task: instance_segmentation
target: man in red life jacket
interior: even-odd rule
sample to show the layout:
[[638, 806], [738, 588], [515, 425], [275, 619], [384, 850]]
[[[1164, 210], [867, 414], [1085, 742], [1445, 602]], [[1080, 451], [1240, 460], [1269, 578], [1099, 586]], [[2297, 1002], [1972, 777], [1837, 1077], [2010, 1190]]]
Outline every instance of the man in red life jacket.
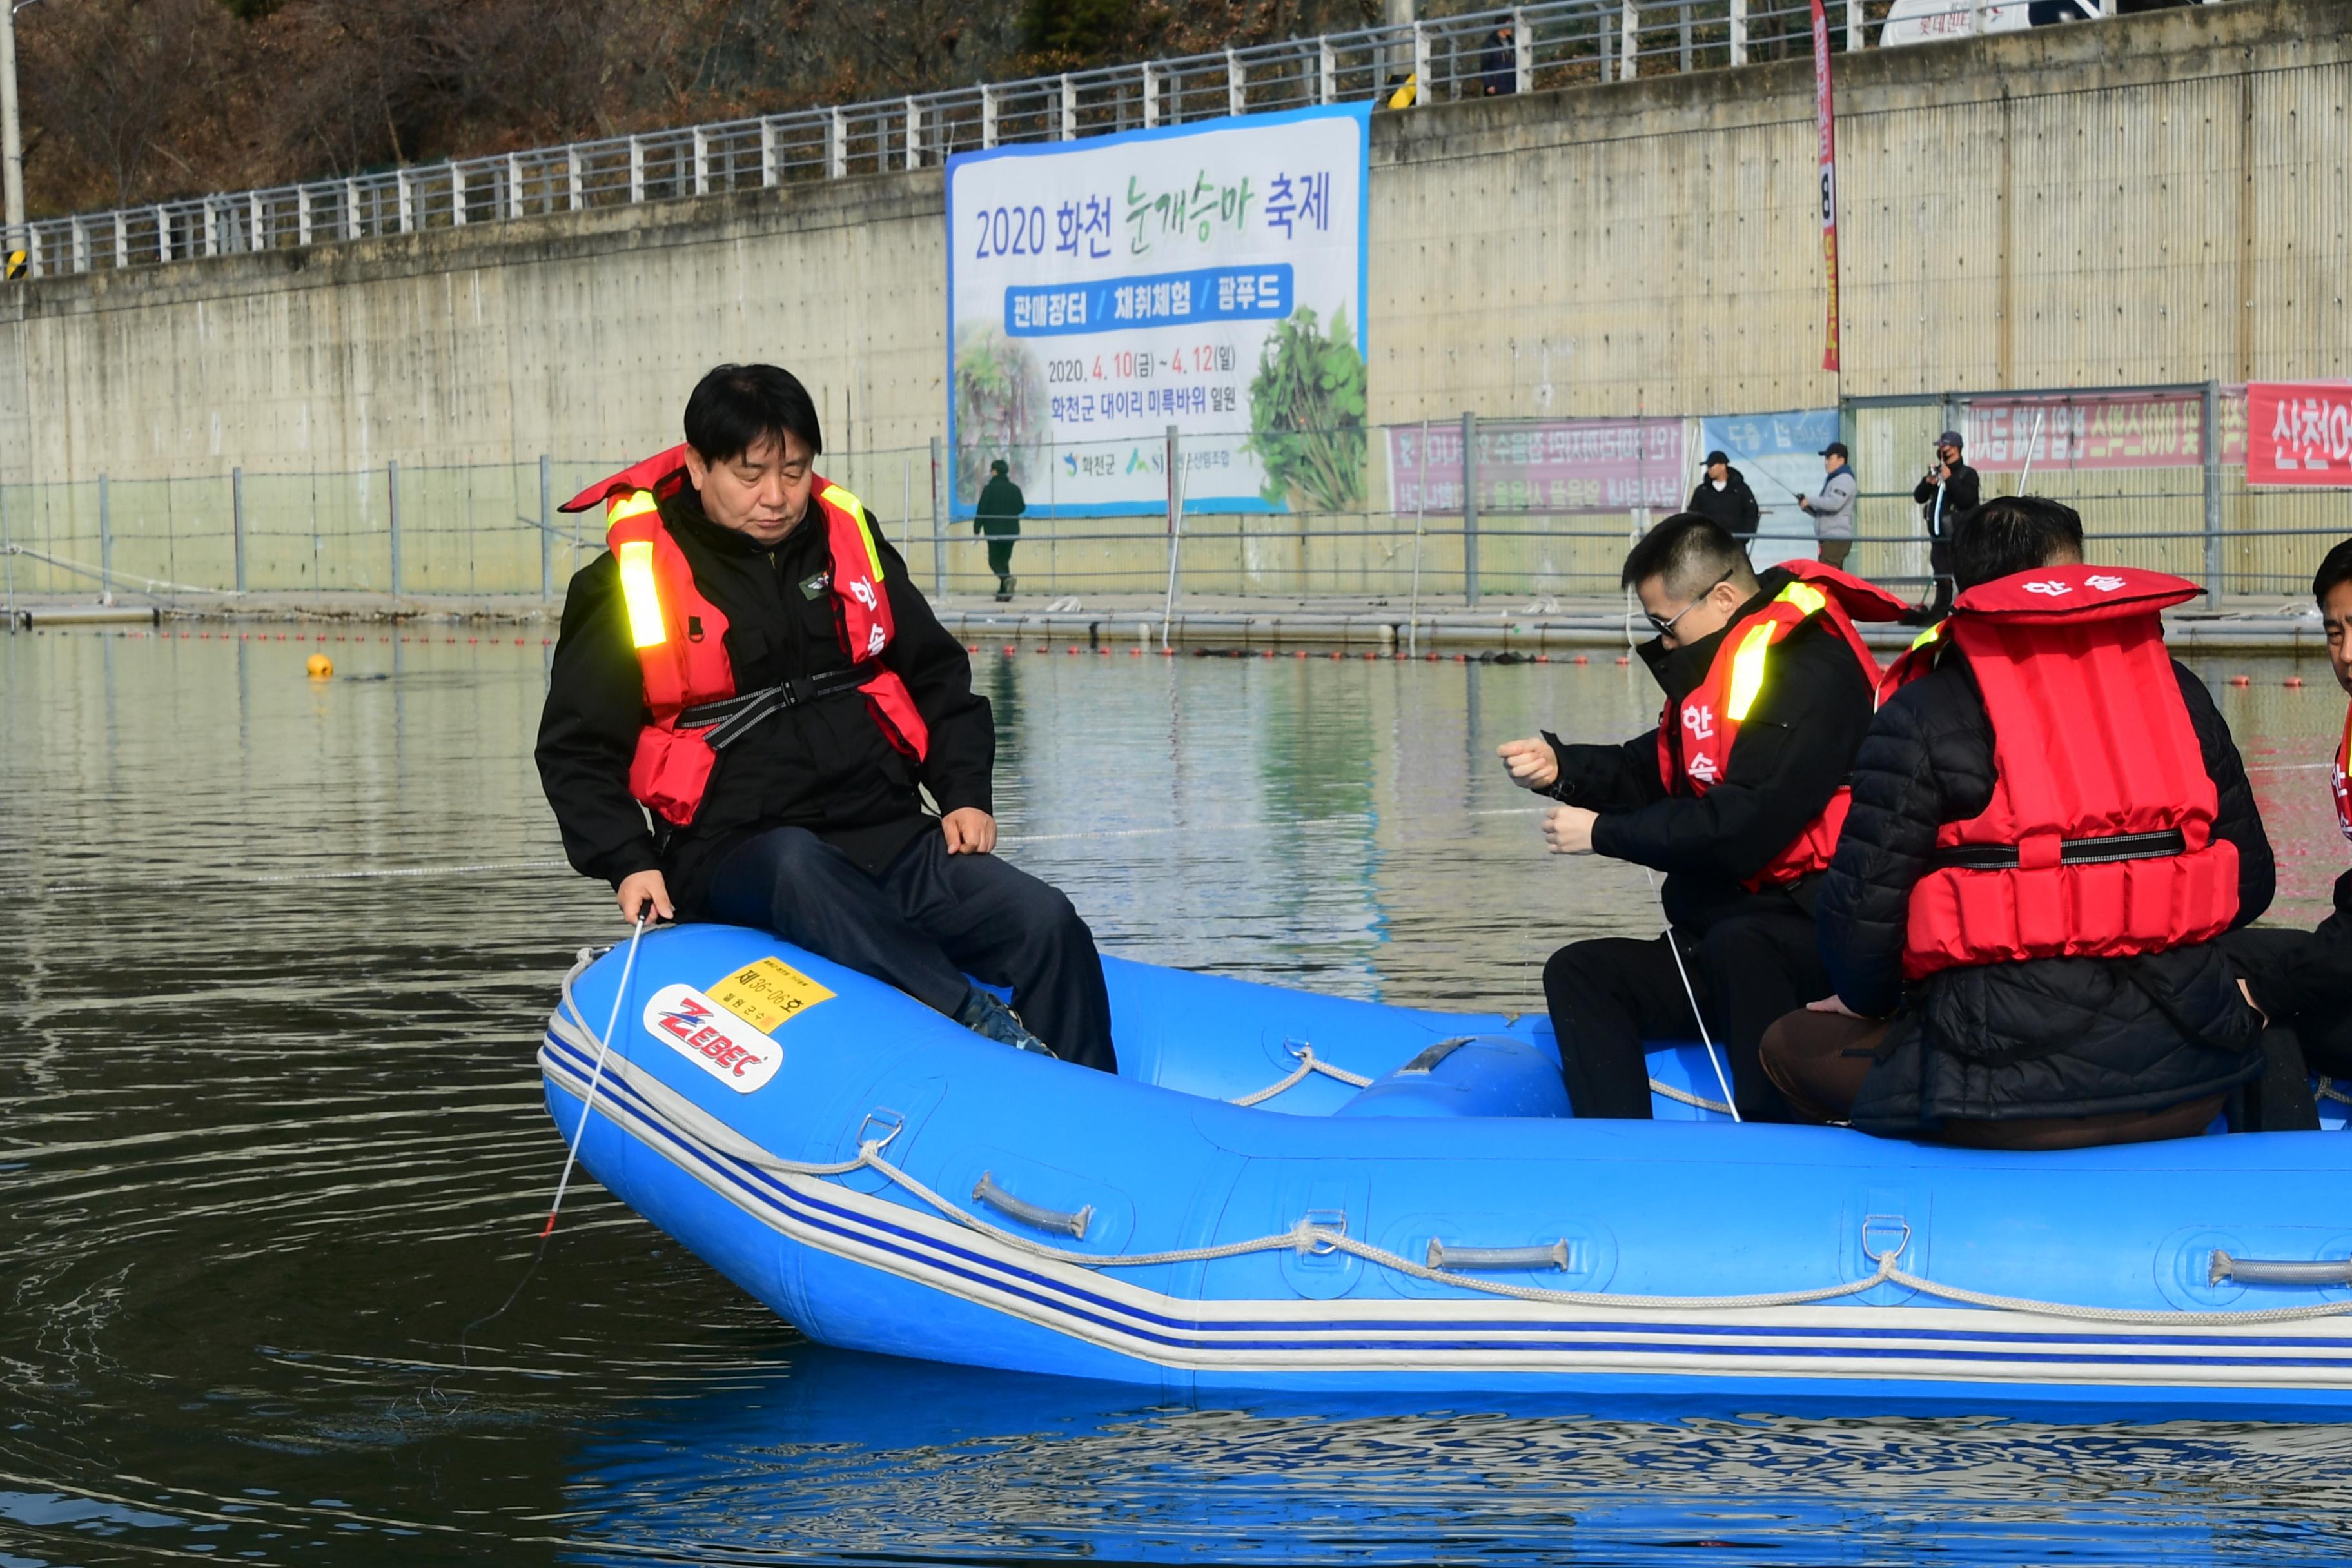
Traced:
[[[2249, 1095], [2247, 1124], [2252, 1131], [2286, 1131], [2315, 1128], [2318, 1123], [2306, 1071], [2352, 1079], [2352, 869], [2334, 882], [2332, 913], [2313, 931], [2265, 929], [2235, 931], [2224, 938], [2249, 1000], [2269, 1024], [2266, 1069], [2259, 1095]], [[2352, 696], [2352, 539], [2331, 548], [2315, 574], [2312, 590], [2322, 616], [2331, 668], [2343, 689]], [[2336, 824], [2346, 840], [2352, 840], [2352, 713], [2347, 713], [2326, 774]]]
[[1619, 745], [1565, 744], [1550, 732], [1498, 748], [1515, 781], [1565, 803], [1548, 813], [1543, 831], [1555, 853], [1596, 853], [1668, 873], [1662, 896], [1671, 931], [1658, 940], [1598, 939], [1570, 943], [1548, 962], [1543, 984], [1571, 1102], [1579, 1118], [1648, 1118], [1653, 1110], [1644, 1042], [1697, 1038], [1692, 994], [1729, 1061], [1736, 1102], [1747, 1121], [1791, 1121], [1792, 1112], [1757, 1066], [1756, 1048], [1766, 1026], [1827, 983], [1814, 940], [1811, 903], [1843, 814], [1847, 770], [1870, 721], [1878, 667], [1853, 626], [1853, 618], [1894, 620], [1904, 603], [1836, 570], [1804, 562], [1756, 574], [1740, 542], [1705, 516], [1682, 512], [1657, 524], [1631, 551], [1622, 573], [1659, 635], [1639, 650], [1667, 698], [1659, 726]]
[[1854, 765], [1853, 802], [1819, 904], [1822, 952], [1834, 993], [1775, 1025], [1763, 1044], [1766, 1070], [1801, 1110], [1885, 1136], [1926, 1136], [1989, 1147], [2048, 1150], [2197, 1133], [2261, 1068], [2260, 1026], [2217, 937], [2261, 914], [2273, 894], [2273, 858], [2235, 746], [2204, 685], [2166, 654], [2158, 611], [2199, 594], [2194, 584], [2138, 568], [2084, 566], [2081, 520], [2069, 507], [2037, 498], [1998, 498], [1969, 515], [1953, 543], [1956, 610], [1899, 664]]
[[[536, 758], [572, 866], [614, 884], [622, 912], [762, 926], [816, 953], [888, 983], [990, 1038], [1115, 1071], [1106, 985], [1091, 933], [1062, 893], [993, 857], [992, 713], [972, 689], [965, 648], [940, 627], [901, 561], [854, 495], [817, 476], [820, 428], [809, 395], [788, 372], [760, 364], [716, 368], [695, 388], [684, 412], [686, 444], [591, 488], [566, 508], [603, 511], [612, 548], [572, 579], [552, 666]], [[1014, 1013], [966, 976], [1011, 988]]]

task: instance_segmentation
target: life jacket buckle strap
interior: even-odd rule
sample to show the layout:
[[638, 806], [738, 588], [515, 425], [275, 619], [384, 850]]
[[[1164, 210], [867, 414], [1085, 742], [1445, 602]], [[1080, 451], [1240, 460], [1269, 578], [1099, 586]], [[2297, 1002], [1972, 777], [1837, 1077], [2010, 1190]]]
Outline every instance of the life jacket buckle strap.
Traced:
[[679, 711], [675, 727], [681, 731], [703, 731], [706, 742], [715, 751], [725, 750], [771, 716], [808, 703], [854, 694], [881, 668], [877, 661], [867, 661], [845, 670], [799, 678], [719, 701], [697, 705]]
[[[2124, 834], [2059, 841], [2055, 865], [2100, 864], [2180, 856], [2189, 850], [2185, 833], [2177, 829]], [[1939, 849], [1934, 858], [1937, 868], [1979, 870], [2011, 870], [2026, 864], [2017, 845], [1964, 845]], [[2031, 864], [2041, 866], [2052, 864], [2045, 856], [2036, 856]]]

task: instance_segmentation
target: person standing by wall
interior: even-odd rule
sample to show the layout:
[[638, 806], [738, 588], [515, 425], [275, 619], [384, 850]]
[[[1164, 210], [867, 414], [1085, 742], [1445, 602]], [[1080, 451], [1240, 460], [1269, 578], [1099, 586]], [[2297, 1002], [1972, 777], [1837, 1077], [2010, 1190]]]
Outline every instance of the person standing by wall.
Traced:
[[1951, 542], [1957, 521], [1980, 504], [1979, 474], [1962, 459], [1963, 439], [1957, 430], [1947, 430], [1938, 435], [1936, 449], [1937, 463], [1924, 475], [1913, 492], [1929, 539], [1930, 569], [1934, 576], [1932, 603], [1906, 616], [1906, 624], [1926, 625], [1939, 621], [1949, 612], [1954, 595], [1954, 580], [1951, 574]]
[[1760, 519], [1760, 506], [1739, 469], [1729, 465], [1727, 454], [1719, 449], [1707, 453], [1704, 476], [1693, 490], [1686, 510], [1709, 518], [1740, 542], [1745, 549], [1757, 534]]
[[1797, 503], [1814, 519], [1819, 560], [1824, 564], [1843, 569], [1855, 538], [1855, 503], [1858, 494], [1858, 481], [1850, 467], [1848, 449], [1843, 442], [1833, 441], [1822, 450], [1826, 476], [1820, 492], [1812, 496], [1797, 495]]
[[987, 552], [990, 571], [998, 579], [997, 602], [1009, 602], [1017, 584], [1010, 571], [1014, 542], [1021, 532], [1019, 520], [1025, 511], [1025, 499], [1019, 486], [1010, 479], [1007, 460], [1000, 458], [992, 463], [992, 476], [977, 500], [974, 532], [988, 539]]
[[1517, 77], [1514, 24], [1507, 20], [1488, 37], [1481, 55], [1480, 74], [1484, 96], [1511, 95], [1517, 92]]

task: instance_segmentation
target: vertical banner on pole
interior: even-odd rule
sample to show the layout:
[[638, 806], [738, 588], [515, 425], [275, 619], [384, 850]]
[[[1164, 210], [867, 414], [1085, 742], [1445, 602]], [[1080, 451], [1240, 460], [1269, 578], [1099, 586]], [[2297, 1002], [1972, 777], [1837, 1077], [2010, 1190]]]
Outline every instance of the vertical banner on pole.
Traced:
[[1810, 0], [1816, 82], [1816, 109], [1822, 240], [1827, 284], [1827, 309], [1823, 370], [1833, 372], [1840, 370], [1836, 192], [1832, 90], [1829, 29], [1823, 0]]

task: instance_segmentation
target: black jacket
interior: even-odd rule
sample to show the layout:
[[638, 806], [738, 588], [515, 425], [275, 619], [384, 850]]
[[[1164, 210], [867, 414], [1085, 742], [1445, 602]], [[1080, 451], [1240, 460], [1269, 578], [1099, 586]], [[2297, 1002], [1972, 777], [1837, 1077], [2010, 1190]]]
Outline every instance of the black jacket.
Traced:
[[[1809, 907], [1812, 886], [1751, 894], [1738, 884], [1759, 870], [1811, 825], [1843, 784], [1871, 718], [1874, 692], [1856, 658], [1835, 631], [1816, 617], [1773, 647], [1765, 688], [1740, 729], [1725, 776], [1703, 795], [1667, 793], [1660, 775], [1655, 729], [1617, 745], [1567, 744], [1547, 732], [1560, 767], [1552, 796], [1601, 813], [1592, 836], [1595, 852], [1667, 872], [1664, 900], [1675, 927], [1694, 937], [1729, 914], [1765, 905]], [[1720, 633], [1670, 653], [1654, 638], [1637, 650], [1666, 692], [1666, 710], [1675, 712], [1703, 679], [1726, 634]], [[1762, 591], [1733, 620], [1759, 608], [1791, 579], [1778, 568], [1759, 574]]]
[[1742, 541], [1754, 538], [1759, 525], [1760, 507], [1738, 468], [1727, 466], [1726, 488], [1717, 492], [1710, 479], [1702, 477], [1693, 492], [1686, 510], [1706, 516]]
[[1922, 520], [1931, 537], [1940, 539], [1951, 537], [1957, 519], [1980, 503], [1980, 480], [1979, 473], [1963, 461], [1952, 465], [1946, 482], [1940, 510], [1936, 503], [1937, 485], [1931, 477], [1924, 477], [1913, 492], [1914, 500], [1920, 505]]
[[1025, 498], [1017, 485], [1008, 476], [997, 475], [990, 479], [977, 497], [973, 531], [992, 537], [1014, 537], [1021, 533], [1019, 519], [1025, 511]]
[[[902, 676], [930, 731], [928, 757], [920, 765], [892, 748], [858, 695], [806, 703], [768, 719], [722, 753], [694, 823], [656, 831], [627, 789], [627, 769], [647, 711], [613, 556], [602, 554], [572, 579], [535, 754], [545, 791], [556, 815], [569, 861], [582, 873], [616, 883], [640, 869], [661, 868], [682, 915], [698, 907], [718, 858], [751, 834], [782, 825], [810, 827], [877, 872], [929, 823], [917, 784], [926, 785], [942, 811], [991, 807], [994, 737], [989, 702], [972, 691], [966, 649], [939, 625], [899, 556], [876, 531], [896, 633], [881, 661]], [[662, 503], [662, 519], [688, 559], [700, 590], [730, 620], [725, 637], [739, 693], [853, 667], [839, 637], [837, 600], [827, 585], [831, 546], [813, 502], [809, 517], [773, 550], [707, 520], [690, 486]]]
[[[2132, 959], [2059, 958], [1948, 969], [1907, 988], [1900, 972], [1910, 890], [1930, 870], [1939, 826], [1981, 815], [1990, 802], [1995, 778], [1992, 730], [1965, 658], [1953, 651], [1881, 709], [1854, 763], [1853, 805], [1818, 905], [1821, 951], [1837, 994], [1858, 1013], [1897, 1017], [1851, 1112], [1857, 1127], [1899, 1136], [1949, 1120], [2087, 1115], [2159, 1109], [2231, 1088], [2260, 1069], [2256, 1024], [2218, 942]], [[2202, 683], [2177, 663], [2173, 668], [2219, 801], [2213, 836], [2235, 843], [2240, 856], [2239, 925], [2258, 918], [2273, 898], [2274, 862], [2240, 758], [2225, 723]]]

